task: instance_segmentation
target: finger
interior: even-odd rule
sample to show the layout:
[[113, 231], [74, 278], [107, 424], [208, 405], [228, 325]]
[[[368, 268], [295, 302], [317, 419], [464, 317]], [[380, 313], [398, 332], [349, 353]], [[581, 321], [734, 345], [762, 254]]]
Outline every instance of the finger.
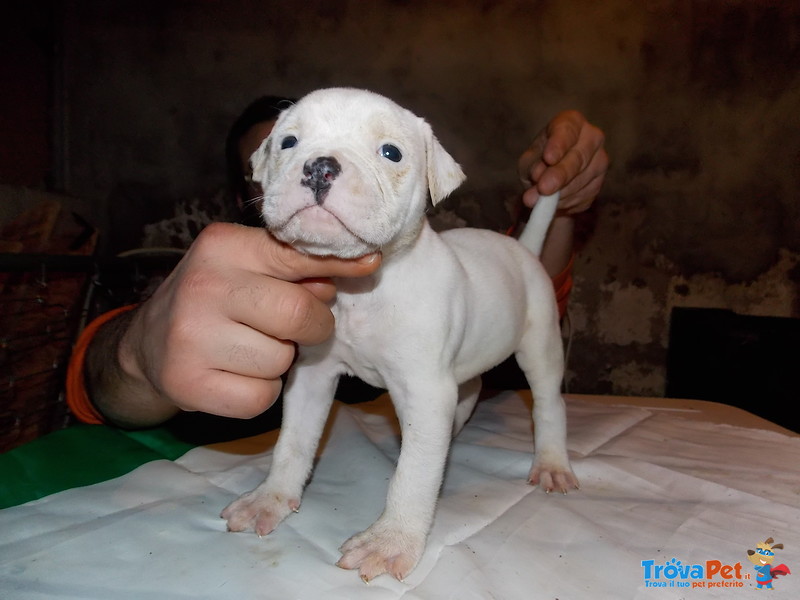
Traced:
[[329, 307], [304, 286], [271, 277], [265, 277], [246, 272], [240, 273], [236, 283], [221, 298], [224, 304], [221, 308], [229, 319], [249, 326], [265, 334], [278, 339], [293, 341], [303, 345], [315, 345], [327, 339], [333, 331], [334, 319]]
[[530, 188], [523, 192], [522, 199], [523, 203], [526, 207], [531, 208], [535, 205], [538, 200], [540, 196], [539, 190], [535, 186]]
[[206, 349], [203, 359], [206, 363], [206, 368], [211, 368], [249, 377], [264, 379], [277, 379], [287, 372], [293, 363], [296, 353], [296, 347], [293, 342], [269, 336], [247, 326], [237, 323], [229, 326], [218, 336], [214, 338], [213, 345]]
[[380, 266], [380, 254], [370, 254], [358, 259], [346, 260], [330, 257], [321, 257], [304, 254], [278, 241], [263, 229], [227, 223], [214, 223], [204, 229], [190, 249], [194, 259], [228, 268], [230, 264], [235, 264], [241, 268], [291, 281], [320, 277], [361, 277], [373, 272]]
[[245, 419], [256, 417], [272, 406], [277, 399], [282, 389], [281, 379], [269, 380], [247, 377], [222, 371], [206, 370], [188, 386], [184, 387], [185, 393], [176, 399], [176, 404], [183, 410], [200, 411], [225, 417]]
[[318, 256], [302, 253], [268, 235], [263, 240], [262, 250], [267, 274], [289, 281], [298, 281], [311, 278], [332, 277], [363, 277], [375, 271], [380, 264], [380, 254], [374, 253], [355, 259], [342, 259], [331, 256]]
[[[572, 110], [560, 113], [550, 121], [545, 129], [537, 135], [528, 151], [524, 153], [519, 162], [520, 176], [523, 181], [528, 180], [540, 188], [541, 194], [551, 194], [561, 188], [571, 179], [568, 172], [563, 174], [548, 172], [551, 167], [558, 165], [575, 146], [590, 146], [594, 143], [592, 137], [598, 135], [602, 136], [602, 132], [589, 124], [580, 112]], [[587, 138], [582, 142], [581, 137]]]
[[543, 160], [549, 167], [537, 181], [537, 186], [542, 194], [551, 194], [567, 185], [575, 178], [583, 174], [596, 160], [599, 153], [605, 155], [603, 148], [605, 137], [602, 131], [589, 123], [582, 114], [576, 111], [568, 111], [558, 115], [548, 127], [548, 140], [543, 152]]
[[309, 291], [318, 299], [322, 302], [327, 303], [333, 300], [336, 295], [336, 288], [333, 282], [328, 278], [313, 278], [297, 282]]
[[526, 187], [534, 185], [538, 177], [536, 169], [547, 167], [542, 162], [542, 153], [547, 140], [546, 131], [542, 130], [534, 139], [528, 149], [524, 151], [518, 160], [517, 166], [519, 179]]
[[[602, 187], [609, 163], [608, 154], [602, 149], [593, 157], [591, 165], [583, 171], [560, 190], [560, 198], [558, 208], [568, 214], [575, 214], [587, 210], [591, 205]], [[536, 203], [541, 195], [537, 186], [524, 191], [522, 198], [525, 205], [531, 207]]]
[[559, 209], [567, 209], [575, 207], [579, 200], [584, 197], [584, 188], [598, 176], [588, 170], [584, 170], [577, 176], [561, 188], [561, 193], [559, 205]]
[[574, 110], [561, 112], [549, 123], [546, 129], [546, 142], [542, 151], [542, 159], [548, 165], [554, 165], [560, 162], [572, 148], [578, 144], [581, 138], [583, 127], [588, 124], [584, 116], [579, 112]]
[[587, 156], [583, 148], [573, 147], [555, 164], [551, 166], [543, 172], [540, 178], [537, 182], [537, 187], [542, 195], [547, 195], [552, 194], [566, 186], [578, 176], [585, 171], [591, 161], [591, 157]]
[[584, 211], [588, 209], [599, 192], [602, 186], [608, 166], [608, 156], [602, 148], [593, 158], [591, 164], [570, 182], [562, 188], [559, 206], [559, 210], [565, 210], [571, 214]]
[[598, 175], [588, 183], [577, 193], [570, 196], [564, 206], [559, 208], [571, 216], [585, 211], [589, 209], [598, 195], [602, 186], [603, 180], [603, 175]]
[[602, 144], [598, 145], [598, 139], [593, 133], [591, 139], [570, 148], [557, 164], [551, 165], [541, 176], [537, 183], [540, 193], [545, 194], [551, 194], [562, 189], [562, 197], [568, 194], [567, 188], [573, 181], [578, 180], [572, 189], [580, 189], [580, 184], [593, 180], [600, 172], [604, 173], [608, 165], [608, 158]]
[[532, 182], [538, 182], [541, 178], [544, 173], [550, 166], [541, 160], [532, 166], [530, 173]]

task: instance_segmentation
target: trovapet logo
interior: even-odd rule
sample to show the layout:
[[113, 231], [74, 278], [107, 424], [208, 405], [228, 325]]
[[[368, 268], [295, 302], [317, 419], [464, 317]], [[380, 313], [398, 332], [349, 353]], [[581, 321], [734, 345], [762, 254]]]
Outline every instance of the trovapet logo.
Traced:
[[745, 573], [740, 562], [733, 565], [725, 564], [717, 560], [708, 560], [703, 563], [685, 564], [675, 557], [663, 564], [658, 564], [653, 560], [645, 560], [641, 562], [646, 587], [683, 588], [738, 587], [744, 587], [744, 581], [751, 578], [750, 573]]
[[681, 560], [674, 558], [660, 564], [653, 560], [642, 560], [643, 577], [646, 587], [663, 588], [735, 588], [753, 587], [753, 582], [758, 589], [773, 589], [773, 583], [777, 577], [792, 574], [785, 564], [773, 565], [775, 558], [775, 549], [783, 549], [783, 544], [776, 544], [771, 537], [764, 541], [756, 544], [756, 550], [747, 550], [748, 561], [754, 565], [755, 579], [749, 568], [740, 562], [733, 564], [726, 564], [718, 560], [708, 560], [702, 563], [684, 564]]

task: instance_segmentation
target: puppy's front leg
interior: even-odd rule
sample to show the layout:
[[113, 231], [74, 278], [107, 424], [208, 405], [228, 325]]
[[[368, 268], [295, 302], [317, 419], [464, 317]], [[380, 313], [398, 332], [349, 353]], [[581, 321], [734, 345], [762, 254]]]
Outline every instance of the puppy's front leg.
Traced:
[[409, 385], [408, 381], [390, 391], [401, 424], [402, 438], [401, 450], [396, 470], [390, 482], [385, 509], [377, 521], [366, 530], [352, 537], [340, 549], [343, 555], [336, 565], [348, 569], [358, 568], [361, 578], [366, 582], [383, 573], [388, 573], [400, 581], [415, 567], [424, 550], [426, 539], [432, 523], [451, 438], [458, 386], [453, 382], [436, 382], [421, 386], [420, 381], [430, 382], [431, 378], [419, 377], [415, 374], [416, 383]]
[[228, 520], [228, 531], [244, 531], [252, 528], [259, 536], [269, 534], [290, 512], [299, 510], [302, 492], [311, 471], [316, 450], [334, 397], [338, 373], [327, 364], [304, 365], [299, 362], [290, 373], [285, 394], [281, 430], [274, 452], [273, 461], [268, 477], [255, 489], [246, 493], [223, 510], [221, 517]]

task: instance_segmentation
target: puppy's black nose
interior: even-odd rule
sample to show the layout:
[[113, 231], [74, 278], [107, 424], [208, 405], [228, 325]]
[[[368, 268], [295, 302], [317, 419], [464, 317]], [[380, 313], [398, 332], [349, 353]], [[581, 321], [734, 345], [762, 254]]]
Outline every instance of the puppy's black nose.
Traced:
[[303, 169], [303, 178], [301, 182], [302, 185], [310, 188], [313, 192], [317, 203], [321, 204], [333, 182], [341, 172], [341, 166], [337, 160], [333, 157], [318, 157], [305, 163]]

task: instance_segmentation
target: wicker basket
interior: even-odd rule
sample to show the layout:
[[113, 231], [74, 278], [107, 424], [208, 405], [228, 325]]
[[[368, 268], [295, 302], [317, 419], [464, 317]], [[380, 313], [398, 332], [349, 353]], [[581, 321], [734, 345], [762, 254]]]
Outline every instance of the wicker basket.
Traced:
[[64, 426], [70, 422], [63, 394], [65, 370], [75, 336], [81, 324], [84, 300], [92, 271], [92, 255], [96, 240], [96, 233], [71, 215], [63, 215], [59, 201], [51, 200], [39, 203], [0, 230], [0, 453]]

